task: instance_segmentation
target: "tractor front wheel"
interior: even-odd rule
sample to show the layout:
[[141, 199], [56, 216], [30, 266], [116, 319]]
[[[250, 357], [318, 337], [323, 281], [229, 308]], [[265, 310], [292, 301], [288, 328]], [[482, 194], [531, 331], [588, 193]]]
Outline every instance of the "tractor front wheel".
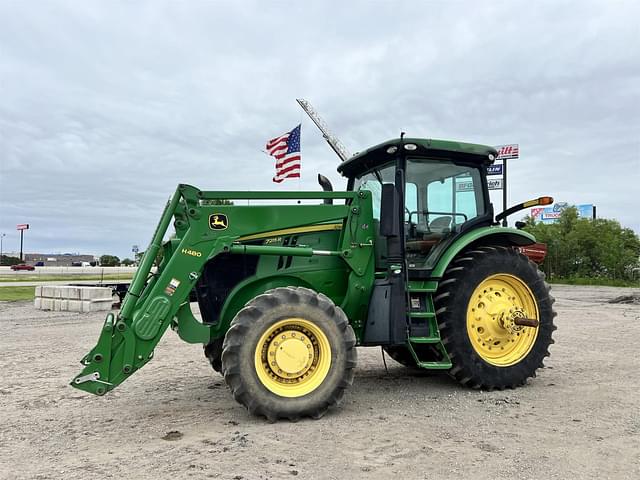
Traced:
[[339, 404], [347, 388], [352, 384], [356, 362], [355, 335], [343, 311], [325, 296], [308, 289], [287, 287], [274, 289], [254, 298], [237, 314], [225, 336], [222, 355], [222, 373], [235, 399], [248, 409], [250, 413], [264, 416], [270, 421], [285, 418], [295, 421], [302, 417], [320, 418], [330, 406]]
[[466, 251], [453, 261], [445, 274], [435, 298], [436, 314], [443, 344], [447, 350], [453, 365], [450, 374], [464, 385], [486, 390], [512, 388], [526, 383], [527, 379], [534, 376], [537, 369], [543, 367], [543, 359], [549, 355], [548, 347], [553, 343], [552, 333], [556, 328], [553, 323], [555, 313], [552, 308], [554, 300], [549, 294], [549, 288], [537, 266], [526, 257], [512, 248], [498, 247], [479, 247], [474, 250]]

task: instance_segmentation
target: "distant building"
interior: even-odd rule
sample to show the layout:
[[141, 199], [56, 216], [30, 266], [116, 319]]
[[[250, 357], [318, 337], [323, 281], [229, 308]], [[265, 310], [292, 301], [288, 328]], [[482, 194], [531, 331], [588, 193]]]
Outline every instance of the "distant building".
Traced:
[[92, 255], [68, 254], [53, 254], [31, 253], [24, 254], [25, 263], [33, 265], [37, 264], [43, 266], [58, 266], [62, 267], [77, 266], [81, 266], [88, 263], [95, 265], [98, 263], [98, 259]]

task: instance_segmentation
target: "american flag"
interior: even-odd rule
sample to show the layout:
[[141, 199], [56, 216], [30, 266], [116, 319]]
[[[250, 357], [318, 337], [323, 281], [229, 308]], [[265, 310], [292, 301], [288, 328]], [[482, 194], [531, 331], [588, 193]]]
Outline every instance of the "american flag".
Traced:
[[300, 149], [301, 125], [297, 125], [293, 130], [273, 139], [269, 140], [266, 145], [267, 153], [276, 158], [276, 174], [273, 178], [273, 182], [279, 183], [288, 178], [300, 178], [301, 158]]

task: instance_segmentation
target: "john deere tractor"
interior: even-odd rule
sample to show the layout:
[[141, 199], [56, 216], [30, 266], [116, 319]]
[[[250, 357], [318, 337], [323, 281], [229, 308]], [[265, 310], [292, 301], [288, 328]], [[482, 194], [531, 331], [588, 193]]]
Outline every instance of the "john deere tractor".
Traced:
[[[323, 416], [329, 407], [339, 404], [354, 378], [358, 346], [380, 346], [394, 359], [407, 367], [446, 371], [464, 385], [478, 389], [501, 389], [521, 386], [542, 366], [553, 338], [553, 302], [541, 271], [517, 249], [536, 242], [530, 234], [518, 229], [498, 226], [501, 217], [523, 208], [553, 202], [548, 196], [514, 206], [496, 217], [489, 199], [486, 169], [497, 158], [494, 147], [430, 139], [400, 138], [379, 144], [342, 162], [337, 170], [347, 179], [347, 191], [338, 192], [321, 176], [322, 192], [290, 192], [204, 191], [189, 185], [179, 185], [164, 211], [119, 312], [108, 314], [96, 346], [82, 359], [83, 370], [71, 383], [76, 388], [101, 396], [116, 387], [152, 359], [156, 345], [170, 326], [186, 343], [201, 343], [213, 369], [222, 374], [234, 397], [252, 413], [273, 420]], [[195, 291], [202, 320], [192, 314], [190, 298]], [[152, 268], [160, 252], [162, 259], [156, 270]], [[164, 241], [171, 224], [176, 232]]]

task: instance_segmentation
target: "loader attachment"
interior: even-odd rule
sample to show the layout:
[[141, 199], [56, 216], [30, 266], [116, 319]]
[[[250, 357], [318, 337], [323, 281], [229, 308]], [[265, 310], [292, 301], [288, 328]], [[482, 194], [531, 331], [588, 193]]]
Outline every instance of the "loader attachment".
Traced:
[[[343, 221], [351, 217], [355, 226], [357, 217], [364, 219], [366, 225], [370, 224], [371, 206], [370, 193], [338, 192], [205, 192], [188, 185], [180, 185], [166, 206], [151, 242], [144, 255], [123, 302], [119, 313], [108, 313], [95, 347], [82, 358], [83, 369], [70, 383], [74, 387], [100, 396], [116, 387], [153, 358], [154, 349], [169, 326], [176, 330], [182, 339], [188, 342], [206, 344], [220, 335], [211, 325], [198, 322], [190, 311], [189, 296], [209, 260], [220, 254], [296, 256], [332, 255], [341, 257], [357, 276], [363, 275], [371, 254], [371, 235], [368, 229], [354, 229], [357, 235], [344, 234], [336, 251], [318, 251], [303, 245], [284, 247], [265, 245], [245, 245], [239, 239], [244, 235], [317, 223]], [[251, 206], [219, 205], [215, 200], [247, 198], [276, 200], [285, 199], [348, 199], [351, 204], [335, 205], [318, 204], [314, 205]], [[173, 218], [176, 235], [163, 244], [164, 238]], [[156, 271], [152, 272], [153, 263], [160, 252], [163, 258]], [[367, 206], [364, 210], [356, 206], [362, 202]]]
[[[178, 207], [182, 196], [180, 186], [165, 208], [152, 240], [143, 257], [140, 265], [135, 274], [118, 314], [109, 313], [102, 328], [97, 344], [80, 362], [86, 367], [72, 380], [71, 385], [79, 389], [101, 396], [112, 389], [145, 364], [153, 357], [153, 350], [169, 325], [174, 304], [180, 302], [186, 296], [183, 289], [177, 297], [178, 285], [173, 286], [173, 299], [157, 296], [149, 298], [168, 262], [164, 260], [155, 275], [151, 275], [151, 270], [162, 245], [163, 238]], [[187, 297], [190, 290], [186, 290]]]

